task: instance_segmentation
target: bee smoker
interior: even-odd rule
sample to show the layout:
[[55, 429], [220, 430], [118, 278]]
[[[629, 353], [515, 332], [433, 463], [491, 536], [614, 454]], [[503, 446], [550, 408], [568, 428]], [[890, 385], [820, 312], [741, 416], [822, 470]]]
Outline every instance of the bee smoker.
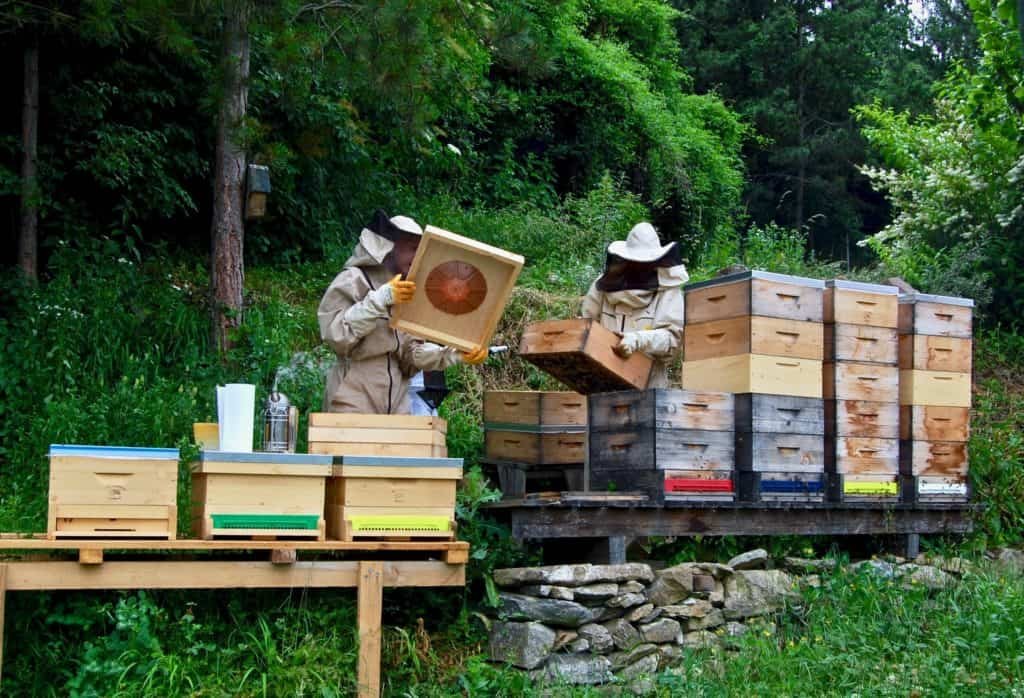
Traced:
[[297, 441], [298, 421], [298, 407], [292, 406], [287, 396], [277, 391], [275, 382], [274, 388], [266, 400], [263, 413], [264, 421], [262, 450], [266, 452], [289, 453], [294, 453]]

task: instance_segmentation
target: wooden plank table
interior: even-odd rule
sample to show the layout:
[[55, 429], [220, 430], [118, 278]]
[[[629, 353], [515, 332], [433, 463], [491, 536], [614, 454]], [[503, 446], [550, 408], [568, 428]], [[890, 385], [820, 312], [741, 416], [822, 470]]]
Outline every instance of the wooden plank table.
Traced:
[[[469, 544], [461, 541], [407, 541], [353, 542], [293, 540], [49, 540], [43, 535], [0, 534], [0, 663], [2, 667], [4, 606], [7, 591], [83, 590], [267, 588], [356, 588], [359, 643], [358, 696], [371, 697], [380, 695], [380, 668], [382, 596], [384, 587], [424, 587], [465, 586], [465, 566], [469, 558]], [[144, 553], [148, 556], [170, 552], [195, 554], [196, 559], [130, 559]], [[266, 553], [265, 560], [231, 559]], [[299, 560], [299, 556], [320, 558], [329, 553], [333, 558]], [[337, 559], [338, 554], [355, 559]]]
[[966, 533], [972, 530], [971, 514], [977, 505], [954, 504], [805, 503], [801, 502], [731, 503], [672, 502], [660, 505], [630, 499], [624, 493], [616, 498], [596, 497], [588, 500], [587, 493], [563, 493], [561, 497], [511, 500], [507, 499], [485, 506], [490, 513], [509, 523], [514, 538], [541, 540], [607, 538], [610, 551], [621, 551], [609, 562], [623, 562], [625, 547], [622, 540], [653, 536], [854, 535], [883, 535], [904, 536], [910, 546], [920, 534]]

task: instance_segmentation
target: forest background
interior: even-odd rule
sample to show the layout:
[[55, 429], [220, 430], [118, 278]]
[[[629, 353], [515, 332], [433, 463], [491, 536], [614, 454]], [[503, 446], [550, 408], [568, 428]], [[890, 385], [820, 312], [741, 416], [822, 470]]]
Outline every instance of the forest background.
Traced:
[[[9, 70], [0, 122], [0, 274], [0, 530], [41, 530], [45, 525], [48, 445], [57, 442], [180, 446], [189, 458], [191, 422], [213, 418], [213, 385], [229, 381], [255, 382], [266, 393], [275, 378], [305, 413], [318, 407], [329, 353], [319, 342], [314, 307], [374, 209], [382, 208], [522, 253], [528, 261], [497, 338], [514, 346], [524, 322], [571, 314], [603, 263], [604, 246], [644, 218], [681, 245], [694, 280], [734, 262], [782, 272], [878, 280], [897, 274], [923, 291], [970, 296], [978, 301], [972, 484], [984, 508], [967, 549], [1021, 542], [1024, 518], [1020, 316], [1024, 305], [1024, 68], [1020, 3], [1015, 0], [828, 1], [464, 0], [359, 2], [272, 0], [87, 0], [67, 2], [0, 0], [0, 54]], [[300, 598], [239, 594], [223, 605], [211, 595], [39, 595], [19, 600], [7, 615], [27, 642], [6, 655], [5, 690], [36, 693], [259, 693], [268, 683], [286, 693], [344, 694], [351, 685], [351, 604], [343, 594]], [[468, 595], [398, 596], [390, 613], [391, 686], [415, 694], [506, 685], [463, 639], [481, 637], [475, 615], [489, 570], [537, 552], [518, 550], [478, 507], [496, 495], [474, 465], [481, 449], [479, 399], [485, 387], [551, 387], [550, 381], [514, 357], [448, 373], [456, 396], [445, 404], [452, 453], [468, 459], [459, 515], [475, 547]], [[244, 183], [225, 172], [224, 161], [267, 165], [273, 182], [266, 217], [243, 222], [224, 208]], [[669, 545], [664, 555], [725, 554], [739, 542]], [[800, 540], [769, 544], [827, 550], [832, 542]], [[55, 676], [37, 670], [55, 661]]]

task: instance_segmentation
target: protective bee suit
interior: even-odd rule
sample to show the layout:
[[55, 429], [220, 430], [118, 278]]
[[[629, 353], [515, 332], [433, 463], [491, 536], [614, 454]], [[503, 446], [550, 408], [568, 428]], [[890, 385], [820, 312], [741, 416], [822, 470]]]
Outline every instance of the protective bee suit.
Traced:
[[389, 220], [376, 220], [361, 231], [359, 242], [342, 270], [330, 284], [319, 306], [318, 319], [322, 338], [338, 357], [327, 378], [323, 409], [329, 412], [369, 414], [410, 414], [409, 379], [421, 370], [442, 370], [463, 358], [459, 351], [417, 339], [389, 327], [391, 306], [396, 302], [394, 281], [398, 278], [384, 261], [395, 247], [395, 241], [385, 236], [397, 231], [404, 234], [423, 235], [420, 226], [409, 217], [397, 216]]
[[689, 278], [675, 242], [661, 246], [656, 229], [649, 223], [643, 222], [633, 227], [625, 241], [614, 241], [607, 249], [605, 273], [593, 283], [583, 301], [582, 316], [599, 320], [604, 327], [621, 334], [622, 338], [616, 352], [625, 357], [639, 350], [655, 361], [647, 388], [668, 387], [668, 366], [681, 347], [684, 321], [684, 301], [682, 286]]

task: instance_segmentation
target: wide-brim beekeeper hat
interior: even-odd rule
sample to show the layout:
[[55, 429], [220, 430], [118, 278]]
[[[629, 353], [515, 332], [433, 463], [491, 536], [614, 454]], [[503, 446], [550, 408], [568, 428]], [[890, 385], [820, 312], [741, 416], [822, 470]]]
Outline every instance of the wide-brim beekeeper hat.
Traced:
[[378, 209], [369, 224], [363, 228], [360, 234], [360, 243], [364, 249], [379, 265], [394, 248], [395, 243], [402, 235], [412, 235], [421, 237], [424, 233], [422, 228], [413, 218], [406, 216], [394, 216], [389, 218], [385, 212]]
[[664, 262], [667, 267], [678, 263], [678, 247], [675, 241], [662, 245], [656, 230], [649, 222], [641, 222], [631, 229], [626, 239], [612, 242], [607, 249], [607, 254], [629, 261], [641, 263], [647, 263]]

